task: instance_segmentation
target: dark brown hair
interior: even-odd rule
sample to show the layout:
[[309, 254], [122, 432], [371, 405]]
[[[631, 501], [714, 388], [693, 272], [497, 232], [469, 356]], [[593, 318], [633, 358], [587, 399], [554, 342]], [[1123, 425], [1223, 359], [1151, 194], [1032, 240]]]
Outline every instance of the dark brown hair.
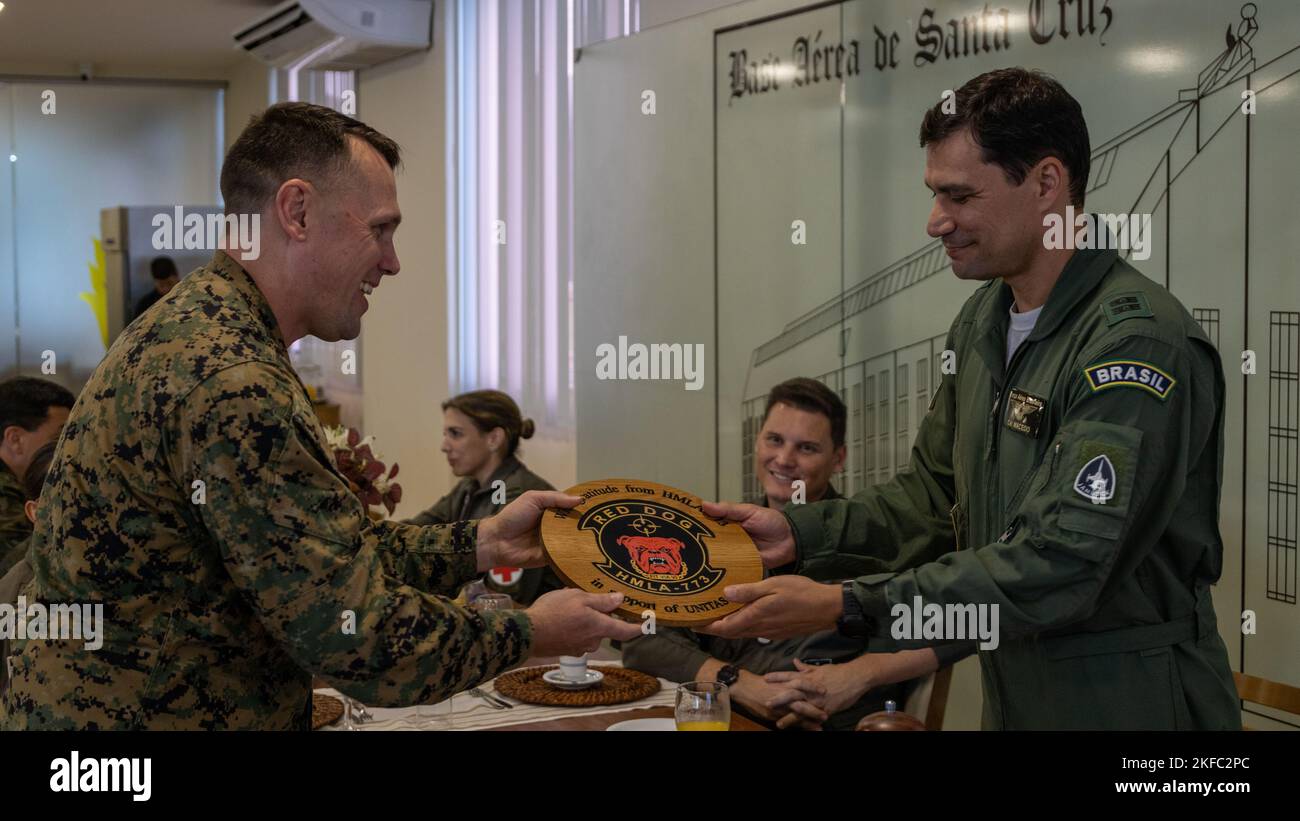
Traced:
[[0, 383], [0, 434], [10, 426], [17, 426], [30, 432], [44, 424], [49, 417], [50, 408], [57, 407], [72, 409], [76, 399], [69, 390], [51, 381], [35, 377], [13, 377]]
[[[943, 100], [925, 113], [920, 129], [921, 147], [941, 141], [968, 127], [972, 138], [981, 148], [985, 162], [997, 164], [1015, 185], [1023, 184], [1031, 168], [1046, 157], [1056, 157], [1068, 171], [1071, 201], [1076, 207], [1083, 208], [1090, 167], [1090, 145], [1087, 127], [1080, 105], [1055, 79], [1042, 72], [1017, 67], [995, 70], [975, 77], [956, 91], [954, 101]], [[956, 110], [946, 114], [944, 107]]]
[[774, 405], [780, 403], [811, 413], [816, 413], [826, 416], [830, 422], [833, 446], [837, 448], [845, 445], [846, 422], [847, 414], [845, 404], [838, 395], [824, 384], [813, 379], [804, 377], [797, 377], [778, 384], [772, 389], [768, 396], [763, 418], [764, 425]]
[[179, 276], [178, 270], [176, 264], [170, 257], [164, 256], [153, 258], [150, 265], [151, 275], [154, 280], [164, 280], [170, 278]]
[[35, 452], [25, 471], [23, 478], [23, 487], [26, 500], [31, 501], [38, 501], [48, 471], [52, 462], [57, 442], [48, 442]]
[[531, 438], [536, 430], [533, 420], [523, 418], [519, 407], [509, 395], [497, 390], [479, 390], [461, 394], [442, 403], [442, 410], [453, 408], [470, 418], [481, 433], [485, 434], [499, 427], [505, 431], [508, 441], [507, 456], [514, 455], [521, 439]]
[[325, 188], [337, 174], [345, 172], [352, 159], [348, 136], [362, 139], [377, 150], [393, 169], [400, 163], [400, 148], [393, 140], [361, 122], [325, 107], [299, 102], [275, 104], [253, 117], [227, 153], [221, 172], [220, 186], [227, 214], [260, 213], [269, 199], [285, 181], [295, 178], [307, 180]]

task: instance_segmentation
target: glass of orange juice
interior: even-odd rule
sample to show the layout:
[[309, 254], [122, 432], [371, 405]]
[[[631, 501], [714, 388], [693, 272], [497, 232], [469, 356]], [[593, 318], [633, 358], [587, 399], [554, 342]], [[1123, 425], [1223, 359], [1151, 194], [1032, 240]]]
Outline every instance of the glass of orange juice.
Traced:
[[727, 685], [717, 682], [686, 682], [678, 686], [676, 696], [675, 719], [677, 731], [728, 731], [730, 726], [730, 703]]

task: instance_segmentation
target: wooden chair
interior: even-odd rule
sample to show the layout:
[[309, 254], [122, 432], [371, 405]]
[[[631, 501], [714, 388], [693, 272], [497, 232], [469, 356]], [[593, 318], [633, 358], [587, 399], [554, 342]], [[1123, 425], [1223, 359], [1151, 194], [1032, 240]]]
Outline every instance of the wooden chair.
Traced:
[[922, 679], [909, 696], [904, 707], [904, 711], [922, 721], [926, 729], [934, 731], [942, 730], [952, 675], [952, 665], [948, 665]]
[[[1241, 699], [1300, 717], [1300, 688], [1286, 684], [1272, 681], [1234, 671], [1233, 675], [1238, 694]], [[1243, 729], [1253, 729], [1247, 726], [1243, 723]]]

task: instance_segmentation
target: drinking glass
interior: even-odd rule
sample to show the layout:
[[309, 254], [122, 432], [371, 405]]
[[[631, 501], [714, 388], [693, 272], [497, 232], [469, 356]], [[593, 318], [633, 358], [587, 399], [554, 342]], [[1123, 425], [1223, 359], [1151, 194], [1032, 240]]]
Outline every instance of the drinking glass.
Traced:
[[730, 727], [730, 703], [727, 685], [717, 682], [686, 682], [677, 687], [675, 714], [676, 728], [680, 731], [727, 731]]
[[514, 603], [512, 599], [508, 594], [500, 593], [486, 593], [477, 597], [470, 605], [471, 609], [480, 612], [485, 612], [495, 610], [506, 610], [514, 608]]

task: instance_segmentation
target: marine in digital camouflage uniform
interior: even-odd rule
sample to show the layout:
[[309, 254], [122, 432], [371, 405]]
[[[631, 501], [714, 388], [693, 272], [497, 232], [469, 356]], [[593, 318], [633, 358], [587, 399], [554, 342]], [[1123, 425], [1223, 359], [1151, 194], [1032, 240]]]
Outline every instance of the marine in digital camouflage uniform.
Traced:
[[[157, 309], [125, 330], [96, 370], [73, 409], [49, 477], [34, 533], [34, 595], [42, 602], [100, 602], [104, 604], [103, 647], [89, 652], [78, 639], [14, 641], [11, 685], [3, 701], [3, 729], [51, 728], [284, 729], [308, 727], [312, 674], [370, 705], [405, 705], [437, 701], [520, 662], [530, 650], [530, 619], [520, 611], [473, 613], [440, 598], [476, 576], [477, 522], [425, 528], [388, 522], [373, 523], [334, 465], [307, 393], [292, 368], [271, 307], [237, 261], [219, 251], [209, 265], [185, 278]], [[355, 632], [344, 632], [347, 611], [355, 613]]]
[[25, 514], [24, 509], [25, 498], [20, 481], [7, 466], [0, 464], [0, 577], [22, 558], [26, 551], [28, 538], [32, 531], [32, 527]]

